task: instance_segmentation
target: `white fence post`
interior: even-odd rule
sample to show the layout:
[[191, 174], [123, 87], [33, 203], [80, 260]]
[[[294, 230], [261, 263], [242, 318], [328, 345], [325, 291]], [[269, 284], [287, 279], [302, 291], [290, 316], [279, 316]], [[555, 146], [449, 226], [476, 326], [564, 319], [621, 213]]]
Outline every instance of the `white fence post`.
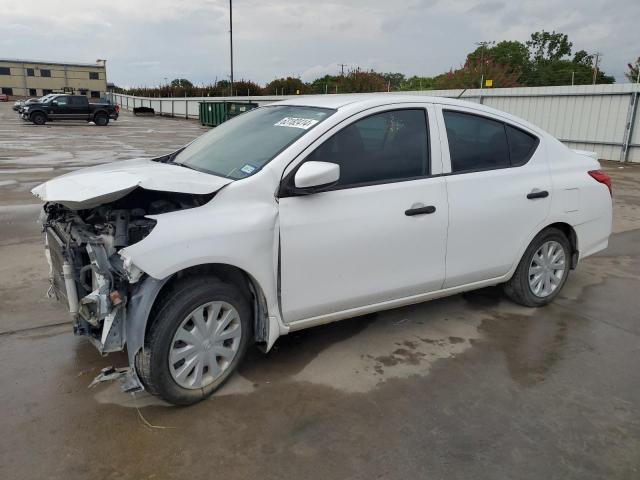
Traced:
[[630, 96], [629, 113], [627, 117], [627, 121], [625, 123], [625, 129], [623, 137], [623, 143], [620, 156], [620, 162], [628, 162], [628, 154], [635, 125], [636, 118], [638, 111], [639, 92], [635, 91]]

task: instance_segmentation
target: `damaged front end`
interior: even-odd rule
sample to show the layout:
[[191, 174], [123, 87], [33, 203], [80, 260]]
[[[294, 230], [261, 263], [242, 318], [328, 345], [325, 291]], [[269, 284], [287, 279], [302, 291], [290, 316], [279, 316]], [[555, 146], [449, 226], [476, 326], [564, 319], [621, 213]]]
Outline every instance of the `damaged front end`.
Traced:
[[[78, 335], [86, 336], [102, 354], [124, 350], [126, 345], [132, 343], [127, 337], [131, 331], [127, 324], [128, 316], [133, 315], [141, 303], [148, 302], [147, 314], [153, 300], [143, 299], [145, 274], [121, 253], [122, 249], [142, 240], [151, 233], [157, 222], [152, 216], [179, 210], [201, 206], [212, 198], [214, 194], [190, 194], [154, 191], [137, 188], [118, 200], [92, 208], [75, 210], [60, 203], [49, 202], [44, 205], [42, 222], [45, 235], [46, 254], [50, 268], [50, 295], [67, 303], [74, 323], [74, 332]], [[125, 390], [134, 391], [142, 389], [133, 366], [133, 361], [143, 335], [136, 334], [136, 351], [129, 352], [129, 369], [121, 370]], [[150, 282], [162, 285], [159, 281], [149, 278]], [[104, 379], [111, 379], [113, 374], [103, 375]]]

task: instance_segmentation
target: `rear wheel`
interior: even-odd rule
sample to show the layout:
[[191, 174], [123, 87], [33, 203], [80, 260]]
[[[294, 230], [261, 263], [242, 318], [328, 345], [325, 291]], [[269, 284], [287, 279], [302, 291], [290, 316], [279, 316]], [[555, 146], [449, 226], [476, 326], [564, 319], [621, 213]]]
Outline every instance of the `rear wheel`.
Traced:
[[516, 303], [531, 307], [538, 307], [546, 305], [552, 301], [559, 293], [567, 279], [570, 268], [571, 248], [568, 240], [562, 231], [550, 227], [537, 235], [526, 250], [513, 276], [504, 286], [504, 290], [508, 297]]
[[106, 126], [109, 122], [109, 117], [105, 114], [101, 113], [94, 116], [94, 123], [99, 126]]
[[166, 294], [146, 337], [144, 349], [136, 356], [136, 370], [147, 390], [173, 404], [186, 405], [195, 403], [212, 394], [227, 380], [241, 362], [252, 336], [251, 308], [247, 297], [234, 286], [211, 276], [200, 276], [182, 279]]
[[44, 113], [38, 112], [34, 112], [36, 113], [31, 114], [30, 119], [34, 124], [39, 125], [44, 125], [46, 122], [46, 117]]

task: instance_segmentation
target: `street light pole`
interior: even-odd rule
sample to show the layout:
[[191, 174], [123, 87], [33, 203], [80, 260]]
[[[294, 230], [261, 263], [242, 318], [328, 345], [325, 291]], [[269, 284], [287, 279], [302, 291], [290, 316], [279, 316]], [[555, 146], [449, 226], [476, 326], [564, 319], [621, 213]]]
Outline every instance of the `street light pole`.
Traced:
[[486, 46], [492, 43], [494, 43], [486, 41], [481, 41], [483, 42], [478, 42], [474, 43], [478, 46], [481, 46], [481, 72], [480, 89], [484, 88], [483, 87], [484, 81], [484, 55]]
[[593, 73], [593, 85], [595, 85], [597, 80], [598, 67], [599, 59], [602, 54], [598, 52], [594, 54], [595, 59]]
[[230, 27], [229, 31], [230, 37], [230, 86], [231, 96], [233, 96], [233, 85], [234, 81], [233, 66], [233, 41], [232, 6], [232, 0], [229, 0], [229, 19]]

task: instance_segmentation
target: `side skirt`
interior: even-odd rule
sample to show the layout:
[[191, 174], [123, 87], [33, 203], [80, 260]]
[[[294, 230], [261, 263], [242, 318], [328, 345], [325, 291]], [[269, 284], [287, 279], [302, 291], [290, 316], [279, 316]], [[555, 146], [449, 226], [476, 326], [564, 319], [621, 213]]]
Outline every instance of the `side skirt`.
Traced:
[[387, 310], [409, 305], [421, 303], [426, 301], [445, 297], [464, 292], [491, 286], [503, 283], [509, 279], [510, 274], [461, 286], [452, 287], [432, 292], [387, 301], [323, 315], [300, 320], [286, 324], [289, 328], [289, 332], [300, 330], [345, 319], [360, 316], [379, 311]]

